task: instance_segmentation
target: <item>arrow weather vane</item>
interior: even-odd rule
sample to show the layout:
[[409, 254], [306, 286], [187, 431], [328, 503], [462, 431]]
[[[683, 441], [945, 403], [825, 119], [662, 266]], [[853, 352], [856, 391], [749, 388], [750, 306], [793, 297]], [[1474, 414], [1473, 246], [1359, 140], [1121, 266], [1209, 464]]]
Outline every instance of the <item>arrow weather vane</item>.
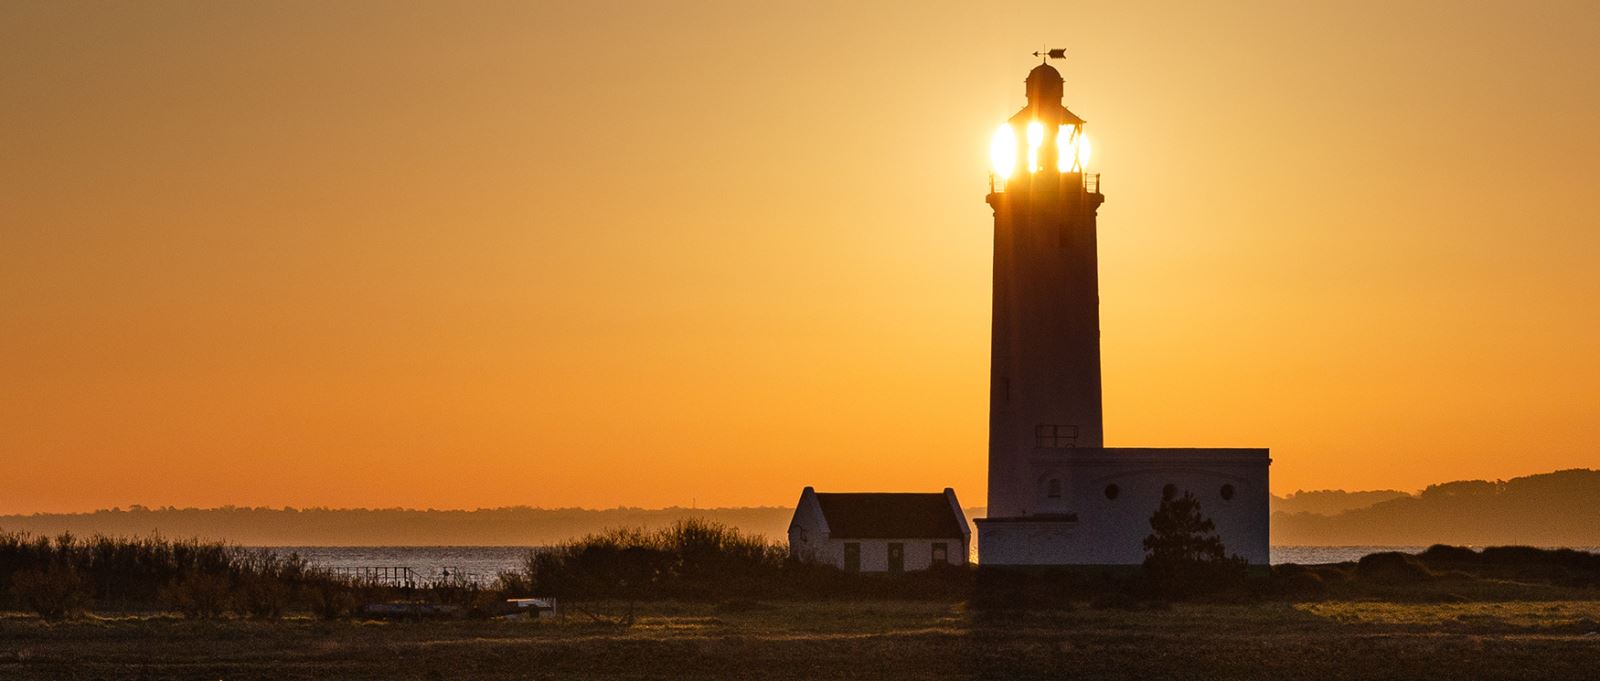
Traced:
[[1065, 48], [1059, 48], [1057, 49], [1050, 49], [1033, 52], [1032, 55], [1041, 58], [1041, 63], [1046, 63], [1048, 59], [1052, 58], [1057, 59], [1065, 59]]

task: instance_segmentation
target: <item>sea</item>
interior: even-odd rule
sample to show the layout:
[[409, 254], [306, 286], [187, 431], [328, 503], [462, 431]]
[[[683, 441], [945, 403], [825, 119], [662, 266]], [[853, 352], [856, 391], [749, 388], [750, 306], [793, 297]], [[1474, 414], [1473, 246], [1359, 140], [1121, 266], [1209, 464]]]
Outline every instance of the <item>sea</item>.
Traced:
[[[377, 571], [385, 571], [389, 574], [407, 570], [421, 580], [448, 579], [488, 584], [503, 572], [518, 572], [522, 570], [527, 556], [539, 547], [458, 546], [302, 547], [265, 547], [279, 554], [297, 554], [313, 564], [324, 568], [373, 574]], [[1421, 552], [1425, 546], [1273, 546], [1271, 550], [1271, 563], [1321, 564], [1354, 561], [1367, 554], [1384, 551]], [[1583, 551], [1600, 552], [1600, 547], [1573, 547]]]

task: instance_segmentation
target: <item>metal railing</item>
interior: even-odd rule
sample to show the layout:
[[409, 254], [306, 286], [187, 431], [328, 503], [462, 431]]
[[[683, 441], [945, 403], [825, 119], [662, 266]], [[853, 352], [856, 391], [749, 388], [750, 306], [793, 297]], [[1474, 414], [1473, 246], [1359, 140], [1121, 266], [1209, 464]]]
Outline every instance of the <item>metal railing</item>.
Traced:
[[[1081, 173], [1081, 184], [1084, 192], [1090, 194], [1099, 194], [1101, 186], [1099, 173]], [[1004, 192], [1006, 188], [1006, 182], [999, 179], [992, 171], [989, 176], [989, 183], [990, 193]], [[1064, 176], [1071, 173], [1060, 173]]]
[[352, 582], [388, 586], [405, 587], [485, 585], [493, 581], [495, 576], [466, 571], [453, 567], [441, 567], [425, 575], [408, 566], [338, 566], [326, 569], [334, 576]]
[[1083, 188], [1086, 193], [1095, 194], [1100, 193], [1100, 173], [1082, 173]]

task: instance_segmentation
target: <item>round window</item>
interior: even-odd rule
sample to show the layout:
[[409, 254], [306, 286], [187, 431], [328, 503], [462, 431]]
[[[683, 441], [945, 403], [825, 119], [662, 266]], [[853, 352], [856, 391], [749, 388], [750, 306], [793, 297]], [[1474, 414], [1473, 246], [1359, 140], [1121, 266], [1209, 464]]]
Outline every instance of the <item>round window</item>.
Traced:
[[1105, 497], [1109, 500], [1115, 500], [1121, 492], [1117, 484], [1109, 484], [1104, 490]]
[[1235, 489], [1233, 485], [1229, 484], [1223, 484], [1220, 489], [1220, 495], [1223, 500], [1231, 500], [1235, 494]]

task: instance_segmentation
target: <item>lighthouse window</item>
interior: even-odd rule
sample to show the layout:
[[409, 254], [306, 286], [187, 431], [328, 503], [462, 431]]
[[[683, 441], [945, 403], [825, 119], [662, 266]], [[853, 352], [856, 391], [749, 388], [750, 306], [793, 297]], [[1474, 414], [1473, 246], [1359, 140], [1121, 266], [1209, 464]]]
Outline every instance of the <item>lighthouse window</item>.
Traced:
[[1174, 499], [1177, 495], [1177, 489], [1174, 484], [1168, 483], [1162, 488], [1162, 499], [1166, 501]]
[[1059, 499], [1062, 495], [1062, 482], [1058, 479], [1052, 479], [1048, 481], [1047, 488], [1047, 497], [1054, 499]]
[[1231, 500], [1235, 494], [1235, 489], [1233, 485], [1229, 484], [1223, 484], [1220, 489], [1220, 496], [1224, 501]]
[[1074, 448], [1078, 434], [1078, 429], [1076, 425], [1037, 425], [1036, 430], [1036, 446], [1042, 448]]

